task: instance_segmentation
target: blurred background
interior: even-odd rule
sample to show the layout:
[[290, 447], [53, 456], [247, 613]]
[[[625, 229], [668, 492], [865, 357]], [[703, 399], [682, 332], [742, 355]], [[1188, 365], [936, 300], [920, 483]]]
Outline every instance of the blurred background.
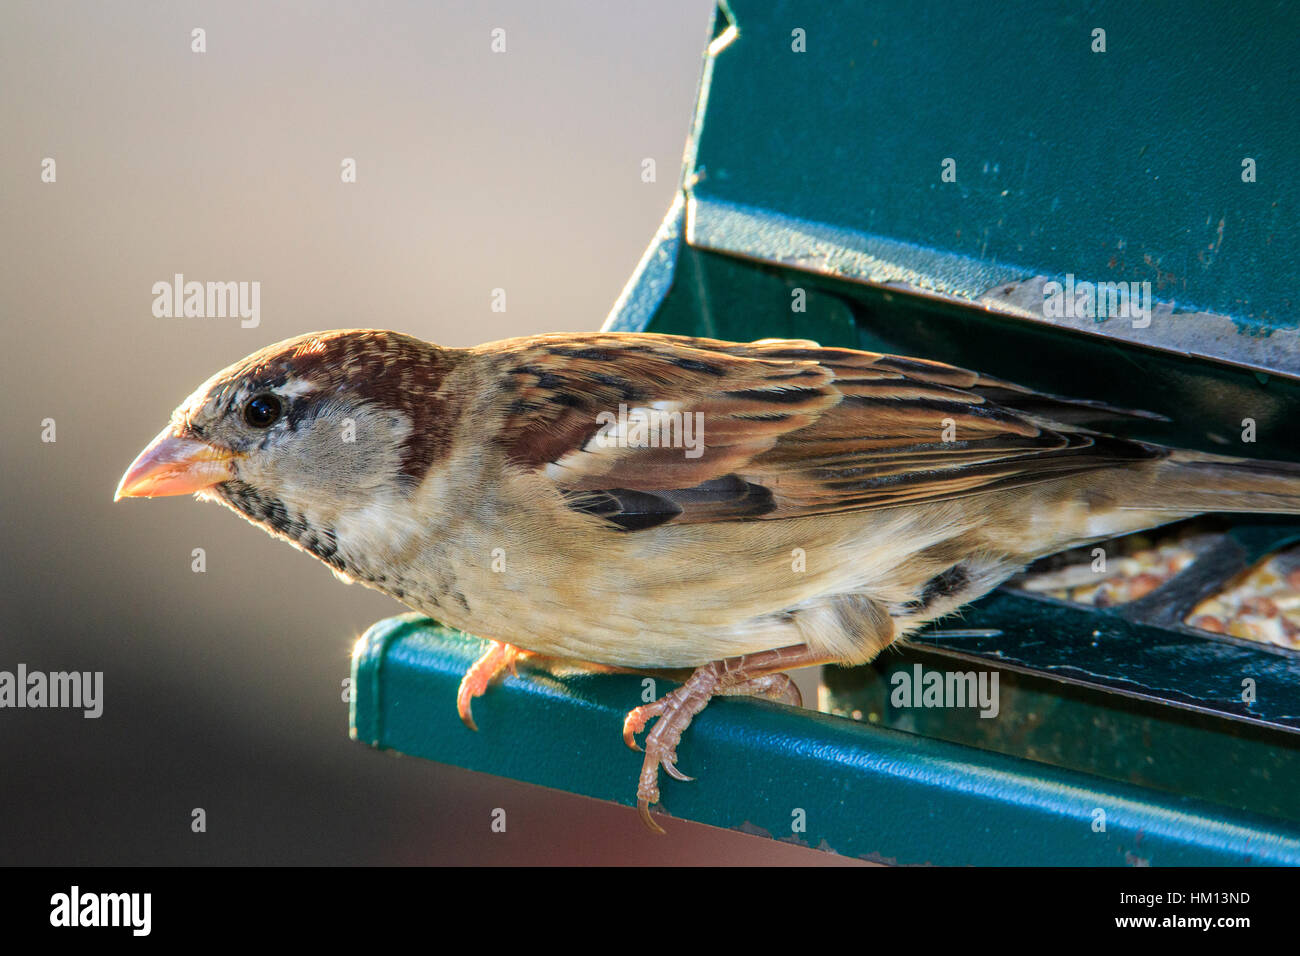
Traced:
[[[374, 750], [348, 740], [344, 686], [352, 643], [371, 622], [404, 609], [377, 593], [338, 583], [324, 566], [219, 509], [184, 498], [111, 503], [116, 480], [178, 402], [211, 373], [265, 344], [315, 329], [384, 326], [455, 347], [535, 332], [597, 329], [672, 201], [708, 30], [711, 0], [599, 3], [6, 3], [0, 9], [0, 312], [3, 316], [3, 555], [0, 669], [104, 671], [104, 716], [94, 721], [73, 710], [0, 710], [0, 864], [834, 863], [817, 852], [676, 821], [665, 838], [645, 832], [631, 810]], [[154, 318], [152, 285], [180, 273], [195, 281], [260, 281], [261, 325], [243, 329], [238, 318]], [[508, 832], [490, 833], [491, 808], [508, 808]], [[356, 159], [356, 183], [340, 182], [343, 159]], [[206, 811], [207, 832], [191, 832], [193, 809]], [[495, 288], [507, 290], [507, 311], [491, 311]], [[206, 53], [191, 51], [193, 29], [205, 30]], [[191, 570], [193, 548], [205, 549], [206, 572]], [[42, 420], [55, 419], [56, 442], [42, 442]], [[505, 30], [505, 53], [491, 52], [493, 29]], [[41, 181], [44, 159], [55, 159], [56, 182]], [[643, 160], [655, 160], [657, 181], [642, 181]]]

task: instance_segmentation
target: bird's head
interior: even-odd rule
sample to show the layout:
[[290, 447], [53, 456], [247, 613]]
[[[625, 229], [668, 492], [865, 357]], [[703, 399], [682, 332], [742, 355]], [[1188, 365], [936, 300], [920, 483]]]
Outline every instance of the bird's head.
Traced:
[[398, 333], [373, 330], [345, 330], [305, 335], [270, 346], [215, 374], [175, 410], [169, 423], [133, 462], [120, 481], [114, 498], [167, 496], [194, 493], [216, 499], [332, 563], [337, 523], [410, 493], [447, 450], [454, 411], [446, 378], [456, 364], [456, 353]]

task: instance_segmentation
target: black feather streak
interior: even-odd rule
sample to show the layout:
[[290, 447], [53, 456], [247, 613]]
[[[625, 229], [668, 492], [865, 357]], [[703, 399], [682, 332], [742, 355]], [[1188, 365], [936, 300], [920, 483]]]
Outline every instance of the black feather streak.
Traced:
[[276, 534], [295, 543], [332, 567], [345, 572], [355, 572], [339, 555], [336, 532], [330, 528], [315, 528], [300, 514], [292, 517], [281, 500], [240, 481], [228, 481], [216, 486], [216, 490], [226, 502], [253, 521], [267, 527]]

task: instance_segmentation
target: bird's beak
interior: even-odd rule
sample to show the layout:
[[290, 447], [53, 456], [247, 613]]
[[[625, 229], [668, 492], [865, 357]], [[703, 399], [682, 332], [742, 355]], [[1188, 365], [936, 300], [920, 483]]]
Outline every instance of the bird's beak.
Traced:
[[124, 474], [115, 492], [114, 501], [126, 497], [159, 497], [193, 493], [233, 478], [235, 453], [201, 441], [180, 436], [170, 426], [162, 431], [137, 457]]

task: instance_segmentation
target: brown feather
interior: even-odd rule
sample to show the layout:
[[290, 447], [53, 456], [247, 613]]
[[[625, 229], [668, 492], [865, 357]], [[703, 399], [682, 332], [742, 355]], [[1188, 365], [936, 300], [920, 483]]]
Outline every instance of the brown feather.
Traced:
[[[1028, 406], [1074, 408], [1074, 404], [939, 362], [778, 341], [742, 344], [687, 337], [609, 333], [542, 336], [493, 345], [488, 357], [509, 382], [507, 423], [501, 433], [507, 456], [516, 466], [546, 474], [563, 493], [605, 493], [571, 499], [574, 508], [648, 522], [650, 514], [679, 523], [840, 513], [912, 502], [944, 500], [1162, 456], [1163, 451], [1142, 443], [1102, 436], [991, 401], [981, 390], [1024, 401]], [[597, 447], [598, 414], [655, 405], [703, 416], [704, 451], [698, 458], [685, 457], [682, 448]], [[719, 484], [692, 495], [692, 489], [724, 479], [736, 498], [728, 501]], [[1124, 413], [1095, 403], [1082, 403], [1090, 415]], [[945, 427], [955, 429], [955, 441], [943, 442]], [[771, 494], [760, 505], [754, 487]], [[633, 511], [616, 511], [619, 501]]]

